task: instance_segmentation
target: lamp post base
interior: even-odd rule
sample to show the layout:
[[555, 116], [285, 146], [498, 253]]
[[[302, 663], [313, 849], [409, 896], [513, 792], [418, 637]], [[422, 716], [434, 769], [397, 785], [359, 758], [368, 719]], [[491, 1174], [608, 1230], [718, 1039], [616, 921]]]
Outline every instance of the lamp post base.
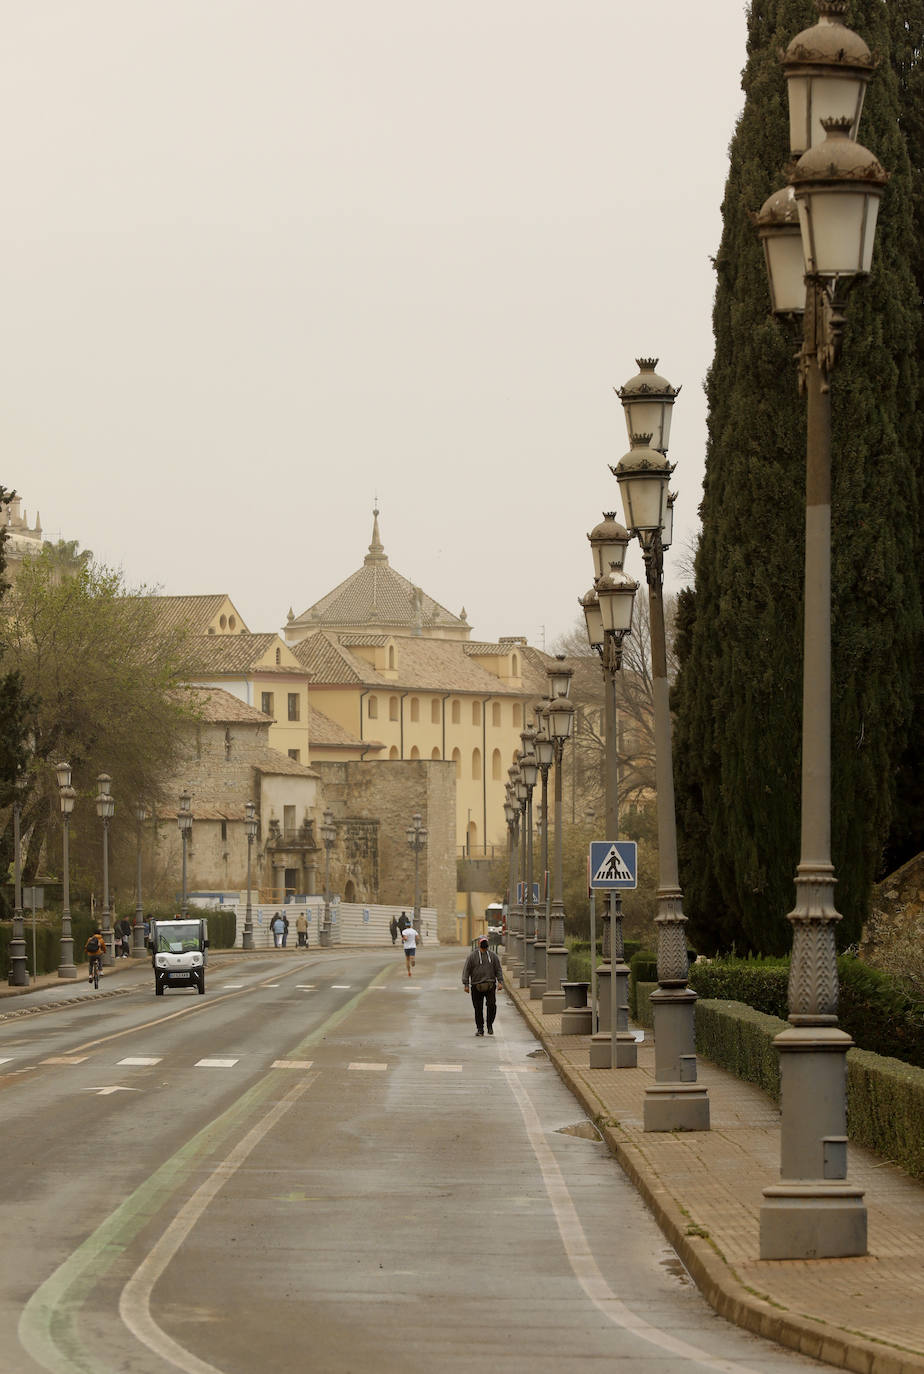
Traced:
[[643, 1107], [643, 1128], [645, 1132], [706, 1131], [710, 1130], [710, 1116], [709, 1101], [706, 1088], [696, 1083], [658, 1083], [646, 1089]]
[[600, 1031], [592, 1035], [589, 1051], [589, 1067], [593, 1069], [609, 1069], [612, 1065], [612, 1039], [610, 1031]]
[[319, 943], [321, 947], [330, 947], [331, 943], [331, 933], [329, 929], [323, 929], [323, 927], [319, 933]]
[[254, 938], [252, 929], [245, 928], [242, 937], [242, 949], [252, 951], [254, 948]]
[[765, 1188], [763, 1194], [765, 1201], [760, 1210], [760, 1259], [804, 1259], [853, 1257], [867, 1255], [867, 1210], [863, 1202], [863, 1191], [844, 1182], [832, 1183], [816, 1180], [803, 1183], [783, 1183]]
[[626, 1031], [617, 1031], [615, 1035], [611, 1037], [611, 1068], [636, 1068], [638, 1063], [637, 1044], [634, 1036]]
[[530, 982], [529, 987], [530, 1000], [539, 1000], [544, 997], [547, 985], [545, 978], [534, 977]]
[[542, 1015], [560, 1015], [564, 1012], [566, 1004], [564, 992], [559, 991], [548, 991], [543, 994], [541, 1006]]

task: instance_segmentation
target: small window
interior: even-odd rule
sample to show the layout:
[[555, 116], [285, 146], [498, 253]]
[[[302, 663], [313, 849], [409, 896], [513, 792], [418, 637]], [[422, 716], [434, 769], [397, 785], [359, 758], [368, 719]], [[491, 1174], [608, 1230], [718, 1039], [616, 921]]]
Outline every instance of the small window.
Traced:
[[501, 704], [495, 701], [492, 705], [492, 725], [497, 727], [501, 725]]
[[295, 762], [300, 763], [300, 749], [290, 749], [288, 751], [288, 757]]
[[388, 670], [394, 670], [396, 665], [395, 652], [394, 646], [389, 646], [388, 655]]
[[221, 613], [219, 621], [220, 628], [223, 630], [227, 628], [227, 617]]
[[228, 617], [228, 626], [229, 630], [234, 631], [236, 628], [236, 618], [233, 614]]
[[389, 760], [397, 760], [399, 757], [399, 751], [397, 746], [392, 746], [389, 752]]
[[296, 807], [293, 805], [284, 805], [283, 810], [283, 829], [285, 834], [292, 835], [296, 828]]
[[275, 661], [276, 665], [281, 665], [281, 649], [277, 647], [275, 651]]
[[431, 759], [435, 760], [439, 760], [441, 757], [440, 749], [437, 747], [433, 747], [431, 754]]
[[410, 719], [412, 723], [418, 722], [420, 718], [420, 703], [418, 698], [412, 697], [410, 703]]
[[492, 756], [492, 780], [499, 781], [502, 777], [502, 762], [500, 750], [494, 749]]
[[398, 721], [399, 717], [399, 705], [398, 698], [394, 696], [389, 699], [389, 721]]
[[472, 780], [478, 780], [482, 777], [481, 754], [480, 750], [476, 748], [473, 752], [472, 757]]
[[454, 724], [459, 724], [461, 720], [461, 703], [457, 700], [452, 701], [451, 714], [451, 722]]
[[288, 693], [287, 703], [288, 709], [288, 721], [299, 721], [300, 717], [300, 703], [298, 693]]
[[461, 780], [461, 752], [458, 748], [454, 748], [452, 756], [452, 760], [455, 766], [455, 775], [457, 780]]
[[415, 745], [411, 747], [410, 755], [410, 759], [414, 760], [420, 758], [420, 752], [417, 746]]
[[223, 819], [220, 824], [220, 838], [222, 842], [227, 842], [227, 822]]
[[439, 699], [435, 698], [431, 700], [431, 723], [435, 724], [439, 724], [441, 719], [440, 710], [440, 703]]
[[514, 728], [519, 728], [522, 724], [522, 708], [520, 704], [514, 702], [512, 714]]
[[477, 700], [472, 702], [472, 724], [478, 727], [481, 723], [481, 703]]
[[378, 716], [378, 702], [376, 696], [371, 696], [368, 700], [368, 719], [376, 719]]
[[517, 654], [512, 654], [512, 674], [515, 678], [519, 676], [519, 662]]
[[265, 715], [274, 716], [274, 694], [271, 692], [261, 692], [261, 710]]

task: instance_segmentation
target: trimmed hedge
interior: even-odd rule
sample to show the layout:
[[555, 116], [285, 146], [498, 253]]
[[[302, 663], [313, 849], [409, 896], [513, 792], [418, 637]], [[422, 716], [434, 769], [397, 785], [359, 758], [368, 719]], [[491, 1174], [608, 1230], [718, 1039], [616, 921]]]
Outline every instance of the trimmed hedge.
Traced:
[[[919, 1127], [924, 1115], [924, 1069], [856, 1048], [847, 1053], [847, 1107], [849, 1139], [903, 1168], [910, 1176], [924, 1180], [924, 1135]], [[779, 1057], [772, 1041], [789, 1023], [740, 1003], [702, 998], [696, 1005], [696, 1053], [746, 1081], [756, 1084], [779, 1102]]]
[[[924, 1006], [903, 992], [891, 978], [850, 955], [842, 955], [837, 962], [839, 983], [838, 1018], [841, 1028], [850, 1034], [859, 1048], [924, 1067]], [[691, 965], [690, 985], [701, 998], [712, 998], [743, 1003], [760, 1012], [785, 1019], [788, 1014], [789, 959], [746, 959], [727, 958]]]

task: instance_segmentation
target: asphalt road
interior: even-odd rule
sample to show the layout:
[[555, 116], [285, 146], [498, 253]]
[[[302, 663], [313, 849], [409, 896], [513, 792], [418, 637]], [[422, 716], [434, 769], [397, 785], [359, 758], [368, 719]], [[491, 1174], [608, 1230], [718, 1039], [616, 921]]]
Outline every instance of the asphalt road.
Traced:
[[475, 1038], [471, 1004], [459, 986], [462, 952], [424, 948], [409, 980], [400, 951], [277, 953], [210, 962], [207, 994], [171, 992], [155, 1000], [150, 970], [139, 966], [104, 981], [109, 997], [70, 985], [0, 1005], [0, 1148], [4, 1162], [4, 1243], [0, 1259], [0, 1371], [103, 1374], [295, 1374], [414, 1374], [502, 1367], [511, 1374], [603, 1368], [618, 1360], [626, 1374], [698, 1368], [739, 1373], [809, 1368], [804, 1360], [725, 1324], [702, 1300], [644, 1207], [517, 1016], [502, 997], [495, 1038]]

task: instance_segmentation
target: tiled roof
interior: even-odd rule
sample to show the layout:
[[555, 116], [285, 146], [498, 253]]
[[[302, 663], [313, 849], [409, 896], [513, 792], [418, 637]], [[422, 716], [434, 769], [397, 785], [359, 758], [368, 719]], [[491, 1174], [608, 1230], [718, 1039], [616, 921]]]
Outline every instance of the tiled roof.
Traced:
[[310, 707], [308, 724], [310, 745], [326, 748], [344, 748], [370, 750], [381, 749], [385, 747], [381, 742], [361, 739], [314, 707]]
[[374, 514], [373, 537], [363, 566], [300, 615], [289, 622], [290, 626], [313, 628], [343, 628], [354, 625], [367, 632], [374, 625], [401, 630], [454, 627], [467, 632], [468, 626], [464, 614], [456, 616], [390, 567], [379, 536], [377, 510]]
[[[209, 626], [229, 599], [225, 593], [212, 595], [160, 596], [145, 598], [155, 606], [158, 614], [159, 628], [164, 631], [184, 627], [194, 634], [205, 634]], [[247, 633], [247, 627], [238, 615], [238, 624], [242, 633]]]
[[[189, 642], [188, 647], [194, 669], [204, 674], [219, 673], [242, 673], [254, 669], [260, 659], [276, 644], [286, 648], [275, 632], [259, 634], [221, 635], [200, 635]], [[261, 673], [287, 673], [298, 672], [298, 667], [290, 663], [277, 665], [272, 664], [260, 664], [257, 670]]]
[[255, 751], [252, 755], [248, 755], [248, 761], [253, 760], [256, 770], [262, 774], [296, 776], [316, 778], [320, 775], [310, 766], [297, 762], [286, 755], [267, 747], [261, 751]]
[[193, 687], [184, 689], [188, 692], [201, 719], [209, 723], [248, 723], [264, 725], [271, 724], [272, 718], [246, 703], [226, 690], [218, 688], [200, 688]]
[[383, 647], [388, 644], [390, 636], [386, 634], [378, 635], [366, 634], [342, 633], [337, 636], [340, 643], [347, 646]]
[[523, 655], [523, 687], [504, 683], [465, 652], [468, 646], [460, 641], [427, 639], [414, 636], [396, 637], [396, 669], [394, 677], [378, 672], [364, 660], [351, 653], [341, 637], [329, 632], [317, 632], [293, 647], [302, 663], [311, 670], [315, 686], [349, 686], [378, 687], [385, 691], [410, 690], [449, 692], [482, 696], [528, 696], [544, 694], [545, 675], [535, 670], [527, 657]]

